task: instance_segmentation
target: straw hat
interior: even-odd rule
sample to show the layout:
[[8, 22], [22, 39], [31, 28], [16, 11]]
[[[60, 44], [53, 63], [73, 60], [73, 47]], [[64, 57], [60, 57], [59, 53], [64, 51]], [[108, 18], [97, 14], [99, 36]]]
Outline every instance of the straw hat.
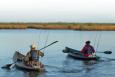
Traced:
[[34, 44], [33, 44], [29, 47], [32, 49], [36, 49], [38, 47]]

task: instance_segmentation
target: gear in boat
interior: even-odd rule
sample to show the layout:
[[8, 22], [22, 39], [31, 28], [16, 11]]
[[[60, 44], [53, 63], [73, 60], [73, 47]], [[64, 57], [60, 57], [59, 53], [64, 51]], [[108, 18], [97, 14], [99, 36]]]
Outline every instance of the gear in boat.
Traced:
[[101, 58], [97, 56], [96, 55], [90, 56], [89, 57], [83, 56], [85, 55], [78, 50], [73, 49], [68, 47], [66, 47], [63, 51], [64, 53], [68, 53], [68, 56], [76, 59], [85, 60], [99, 60]]
[[14, 57], [13, 55], [13, 60], [15, 63], [16, 67], [20, 68], [21, 69], [29, 70], [38, 71], [44, 71], [44, 66], [39, 60], [40, 55], [42, 58], [44, 55], [41, 51], [37, 50], [36, 51], [36, 46], [34, 44], [30, 46], [30, 51], [28, 52], [26, 56], [18, 52], [15, 52]]

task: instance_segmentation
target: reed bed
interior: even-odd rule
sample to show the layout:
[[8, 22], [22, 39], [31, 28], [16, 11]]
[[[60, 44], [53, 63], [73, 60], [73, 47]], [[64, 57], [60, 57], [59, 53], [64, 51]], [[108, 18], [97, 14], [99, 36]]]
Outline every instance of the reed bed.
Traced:
[[106, 24], [102, 23], [104, 24], [92, 23], [0, 23], [0, 29], [29, 29], [27, 28], [36, 29], [63, 29], [78, 30], [86, 30], [90, 31], [95, 30], [99, 30], [114, 31], [115, 29], [115, 24]]

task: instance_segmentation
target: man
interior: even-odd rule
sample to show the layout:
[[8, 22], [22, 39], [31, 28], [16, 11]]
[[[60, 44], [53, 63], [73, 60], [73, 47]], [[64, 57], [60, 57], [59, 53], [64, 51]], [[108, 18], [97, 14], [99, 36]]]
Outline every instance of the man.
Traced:
[[37, 48], [35, 44], [32, 44], [30, 47], [30, 51], [28, 52], [26, 56], [27, 56], [29, 60], [28, 61], [29, 65], [33, 65], [31, 66], [36, 65], [37, 65], [41, 63], [39, 60], [40, 55], [42, 58], [44, 55], [44, 53], [38, 50], [35, 49]]
[[84, 56], [88, 57], [92, 56], [95, 52], [94, 48], [92, 48], [94, 47], [90, 45], [90, 41], [86, 41], [86, 43], [82, 50], [81, 51], [84, 55]]

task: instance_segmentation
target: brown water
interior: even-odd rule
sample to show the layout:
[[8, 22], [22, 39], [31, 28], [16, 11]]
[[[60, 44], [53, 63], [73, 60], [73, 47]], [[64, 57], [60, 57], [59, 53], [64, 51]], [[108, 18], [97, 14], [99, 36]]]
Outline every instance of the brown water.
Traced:
[[[10, 63], [12, 63], [12, 57], [15, 51], [18, 51], [24, 54], [25, 54], [29, 51], [29, 47], [32, 43], [36, 43], [38, 45], [39, 49], [57, 40], [59, 42], [49, 47], [44, 50], [42, 50], [45, 54], [45, 56], [39, 60], [43, 63], [45, 64], [46, 72], [42, 73], [34, 72], [29, 72], [16, 69], [15, 67], [10, 70], [2, 69], [0, 68], [0, 77], [55, 77], [97, 77], [114, 77], [115, 75], [115, 61], [110, 59], [115, 59], [115, 40], [115, 32], [113, 31], [108, 31], [110, 32], [104, 31], [82, 31], [64, 30], [42, 30], [28, 29], [26, 30], [0, 30], [0, 67], [4, 65]], [[102, 53], [98, 53], [96, 54], [102, 57], [101, 60], [97, 61], [83, 61], [77, 60], [70, 58], [67, 57], [67, 54], [61, 52], [67, 46], [75, 49], [80, 50], [84, 44], [84, 42], [87, 40], [91, 40], [91, 44], [95, 47], [96, 50], [100, 51], [111, 50], [113, 53], [109, 55]]]

